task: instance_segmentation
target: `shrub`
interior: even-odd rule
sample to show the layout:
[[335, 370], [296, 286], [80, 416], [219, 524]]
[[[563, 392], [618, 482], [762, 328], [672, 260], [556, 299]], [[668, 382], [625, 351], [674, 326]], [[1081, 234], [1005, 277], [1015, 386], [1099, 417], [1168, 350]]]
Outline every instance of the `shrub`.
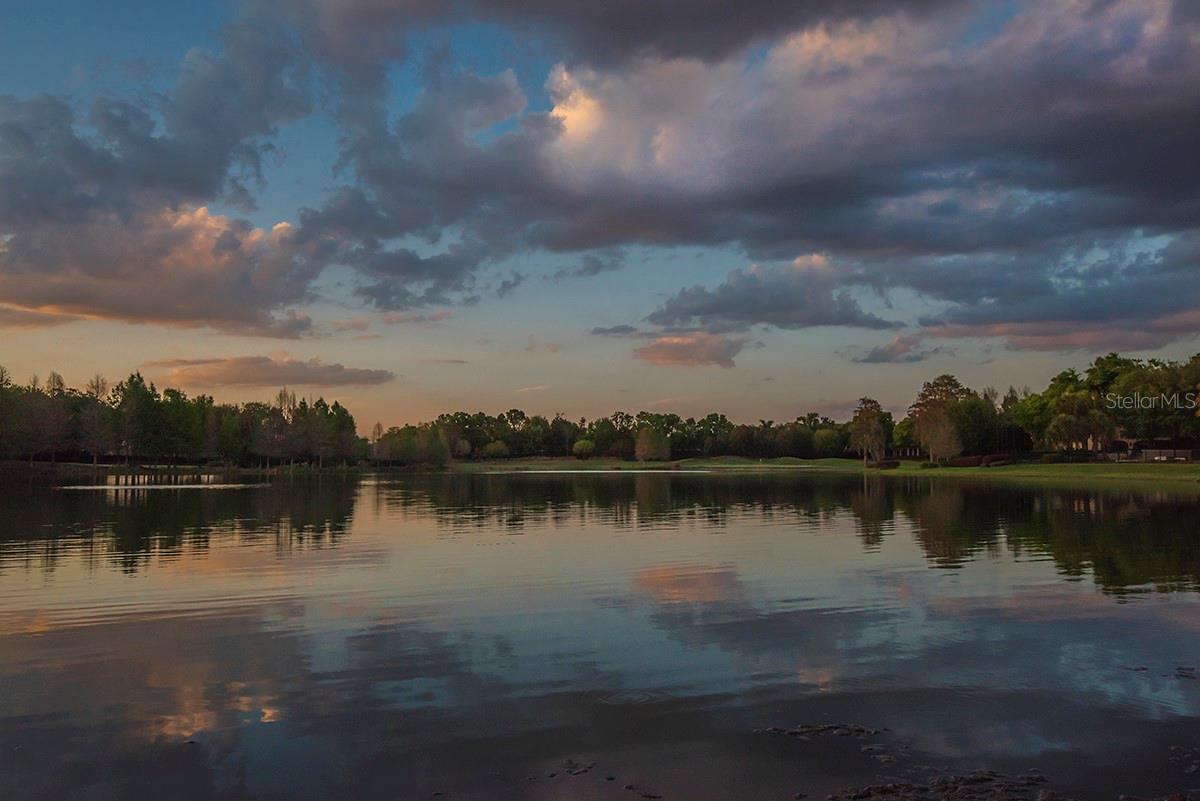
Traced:
[[483, 447], [482, 452], [483, 456], [488, 459], [499, 459], [508, 458], [510, 454], [509, 447], [502, 441], [496, 440], [488, 443]]
[[959, 457], [948, 460], [948, 466], [953, 467], [979, 467], [982, 463], [982, 456], [971, 456], [967, 457]]
[[1007, 454], [990, 454], [982, 457], [981, 465], [987, 467], [1008, 464], [1012, 462], [1011, 456]]
[[585, 460], [591, 457], [595, 451], [595, 445], [593, 441], [585, 439], [581, 439], [576, 441], [572, 447], [572, 453], [577, 459]]
[[901, 463], [897, 460], [881, 460], [879, 461], [869, 463], [869, 467], [875, 468], [881, 470], [897, 469]]
[[1039, 461], [1044, 464], [1056, 464], [1066, 461], [1061, 453], [1053, 452], [1049, 453], [1045, 453], [1041, 455]]

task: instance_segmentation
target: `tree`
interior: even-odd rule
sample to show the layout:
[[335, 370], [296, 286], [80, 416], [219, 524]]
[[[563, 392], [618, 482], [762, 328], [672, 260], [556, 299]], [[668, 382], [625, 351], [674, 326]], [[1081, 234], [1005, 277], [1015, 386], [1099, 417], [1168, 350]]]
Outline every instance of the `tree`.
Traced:
[[63, 377], [55, 371], [51, 371], [46, 379], [45, 390], [46, 394], [53, 396], [58, 396], [64, 394], [67, 388]]
[[1138, 370], [1146, 365], [1143, 361], [1123, 357], [1114, 352], [1101, 357], [1097, 357], [1085, 372], [1084, 380], [1087, 388], [1090, 392], [1098, 396], [1103, 396], [1111, 390], [1115, 382], [1125, 373]]
[[860, 401], [849, 427], [851, 446], [861, 452], [865, 467], [869, 461], [880, 461], [886, 457], [886, 446], [889, 433], [884, 423], [884, 418], [887, 414], [875, 399], [864, 397]]
[[510, 450], [507, 444], [500, 440], [495, 440], [485, 445], [482, 452], [484, 457], [488, 459], [504, 459], [510, 457]]
[[932, 463], [957, 456], [962, 450], [962, 445], [947, 406], [930, 406], [914, 423], [914, 433], [918, 441], [926, 450]]
[[335, 400], [329, 408], [329, 423], [333, 436], [333, 442], [332, 455], [343, 460], [343, 463], [353, 460], [357, 460], [360, 454], [360, 443], [354, 418], [347, 409]]
[[645, 425], [638, 431], [635, 448], [635, 458], [639, 461], [662, 461], [670, 459], [670, 444], [667, 435], [650, 425]]
[[79, 435], [81, 448], [92, 455], [93, 465], [97, 465], [101, 455], [108, 452], [113, 444], [113, 410], [97, 397], [90, 394], [84, 396], [79, 415]]
[[108, 390], [108, 383], [102, 374], [96, 373], [88, 382], [85, 389], [87, 395], [98, 400], [103, 399]]
[[25, 398], [33, 435], [32, 447], [30, 451], [31, 458], [34, 453], [49, 453], [52, 462], [56, 460], [57, 454], [70, 447], [72, 428], [72, 414], [61, 377], [52, 372], [50, 377], [57, 380], [47, 382], [47, 387], [54, 387], [54, 391], [30, 391]]
[[595, 451], [595, 445], [591, 440], [585, 439], [580, 439], [575, 441], [572, 447], [572, 453], [577, 459], [585, 460], [591, 457]]
[[813, 435], [813, 447], [816, 456], [828, 458], [841, 455], [844, 447], [844, 439], [842, 433], [836, 429], [827, 427], [817, 429]]
[[548, 456], [565, 456], [571, 454], [573, 446], [579, 434], [580, 426], [566, 419], [562, 413], [557, 413], [550, 423], [544, 446]]
[[944, 406], [956, 401], [965, 399], [973, 394], [970, 390], [962, 385], [953, 375], [944, 374], [931, 381], [925, 383], [909, 411], [910, 416], [917, 417], [926, 409], [939, 406]]
[[970, 454], [979, 454], [994, 453], [998, 451], [1000, 438], [1000, 418], [993, 401], [994, 393], [981, 396], [973, 393], [964, 398], [951, 402], [947, 407], [964, 452]]
[[944, 374], [925, 384], [909, 410], [909, 417], [912, 421], [914, 438], [924, 447], [933, 462], [952, 457], [961, 452], [962, 446], [952, 414], [952, 406], [973, 396], [972, 392], [964, 386], [952, 375]]
[[147, 384], [140, 373], [134, 373], [114, 388], [113, 393], [117, 414], [120, 443], [126, 455], [127, 461], [136, 456], [156, 455], [156, 420], [155, 407], [159, 399], [158, 394], [152, 385]]

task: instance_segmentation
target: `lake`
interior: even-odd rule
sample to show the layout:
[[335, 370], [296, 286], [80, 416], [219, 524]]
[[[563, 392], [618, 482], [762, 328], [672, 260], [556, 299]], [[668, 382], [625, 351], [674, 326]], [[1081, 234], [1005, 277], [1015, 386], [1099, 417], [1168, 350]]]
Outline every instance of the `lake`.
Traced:
[[0, 496], [0, 799], [664, 799], [716, 800], [850, 797], [850, 788], [889, 783], [876, 797], [924, 797], [964, 783], [997, 798], [1032, 798], [1048, 789], [1076, 799], [1165, 794], [1200, 786], [1200, 501], [1164, 492], [1035, 488], [961, 481], [804, 474], [665, 473], [372, 475], [255, 485], [63, 488], [7, 486]]

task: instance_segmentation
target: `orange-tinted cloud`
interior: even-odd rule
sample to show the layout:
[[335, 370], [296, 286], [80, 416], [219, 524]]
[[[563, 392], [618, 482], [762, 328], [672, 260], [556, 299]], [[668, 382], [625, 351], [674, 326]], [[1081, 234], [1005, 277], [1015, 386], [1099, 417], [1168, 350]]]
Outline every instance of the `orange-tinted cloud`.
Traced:
[[730, 337], [699, 331], [683, 334], [660, 336], [647, 344], [634, 348], [633, 355], [637, 359], [658, 365], [689, 366], [717, 365], [726, 368], [735, 367], [734, 359], [751, 341], [743, 337]]
[[80, 318], [71, 315], [40, 312], [8, 306], [0, 305], [0, 329], [18, 329], [37, 328], [63, 324]]
[[303, 268], [291, 226], [283, 222], [266, 231], [198, 207], [148, 212], [126, 220], [116, 215], [99, 217], [75, 225], [69, 237], [53, 226], [33, 227], [23, 233], [19, 249], [0, 250], [0, 300], [26, 315], [21, 319], [42, 321], [58, 314], [186, 327], [209, 327], [240, 334], [294, 337], [312, 326], [307, 314], [281, 310], [284, 305], [305, 299], [312, 276]]
[[147, 366], [169, 368], [166, 378], [170, 384], [192, 387], [223, 387], [228, 386], [251, 387], [302, 386], [332, 387], [339, 386], [368, 386], [386, 383], [394, 379], [396, 374], [388, 370], [346, 367], [338, 363], [325, 363], [315, 357], [306, 361], [286, 357], [277, 359], [267, 356], [244, 356], [225, 358], [168, 360], [153, 362]]

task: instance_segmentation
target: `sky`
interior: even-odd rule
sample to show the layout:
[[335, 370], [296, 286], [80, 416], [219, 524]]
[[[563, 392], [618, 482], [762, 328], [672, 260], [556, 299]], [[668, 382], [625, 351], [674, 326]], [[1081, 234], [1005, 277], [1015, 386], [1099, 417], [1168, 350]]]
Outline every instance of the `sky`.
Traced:
[[1150, 0], [1039, 1], [701, 0], [247, 0], [240, 2], [43, 0], [7, 10], [0, 34], [0, 362], [19, 379], [56, 370], [78, 387], [98, 371], [114, 381], [136, 369], [156, 382], [228, 401], [271, 398], [280, 386], [345, 402], [361, 423], [403, 424], [457, 409], [593, 416], [640, 410], [785, 421], [809, 411], [845, 415], [866, 394], [901, 412], [925, 380], [949, 371], [972, 387], [1043, 386], [1053, 374], [1107, 352], [1180, 360], [1200, 349], [1200, 4]]

